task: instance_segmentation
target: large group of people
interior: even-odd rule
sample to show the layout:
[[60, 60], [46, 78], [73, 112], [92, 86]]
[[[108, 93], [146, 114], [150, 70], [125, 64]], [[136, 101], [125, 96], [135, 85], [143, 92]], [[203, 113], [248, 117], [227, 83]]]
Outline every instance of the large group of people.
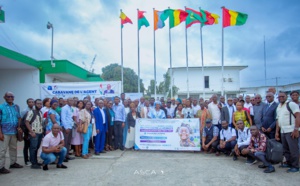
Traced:
[[[299, 172], [299, 154], [300, 142], [299, 138], [300, 112], [299, 92], [295, 91], [290, 92], [291, 100], [287, 102], [287, 94], [281, 91], [277, 96], [275, 88], [270, 87], [266, 95], [265, 102], [259, 94], [252, 97], [248, 95], [234, 98], [226, 98], [222, 96], [213, 95], [209, 100], [190, 98], [184, 99], [176, 98], [159, 99], [152, 98], [148, 100], [143, 97], [135, 100], [125, 99], [125, 93], [121, 93], [120, 97], [106, 98], [96, 98], [92, 103], [91, 96], [86, 96], [82, 101], [75, 97], [70, 97], [66, 99], [55, 97], [35, 100], [31, 98], [27, 99], [27, 108], [21, 112], [19, 106], [14, 103], [14, 93], [6, 92], [4, 96], [5, 102], [0, 105], [0, 173], [5, 174], [10, 172], [5, 166], [5, 155], [9, 147], [10, 169], [24, 167], [17, 163], [17, 141], [21, 132], [23, 136], [24, 146], [23, 152], [25, 165], [35, 169], [48, 170], [48, 164], [56, 164], [57, 168], [67, 169], [63, 163], [79, 157], [87, 159], [93, 155], [98, 156], [102, 153], [107, 153], [115, 150], [134, 149], [136, 119], [140, 118], [155, 119], [165, 119], [198, 118], [200, 122], [201, 152], [213, 153], [217, 156], [224, 154], [232, 157], [235, 162], [240, 157], [246, 157], [246, 164], [255, 164], [258, 160], [263, 163], [257, 167], [264, 168], [265, 173], [275, 172], [275, 166], [267, 160], [266, 155], [267, 139], [275, 139], [282, 143], [284, 160], [280, 167], [288, 168], [287, 172]], [[39, 164], [38, 156], [44, 161]]]

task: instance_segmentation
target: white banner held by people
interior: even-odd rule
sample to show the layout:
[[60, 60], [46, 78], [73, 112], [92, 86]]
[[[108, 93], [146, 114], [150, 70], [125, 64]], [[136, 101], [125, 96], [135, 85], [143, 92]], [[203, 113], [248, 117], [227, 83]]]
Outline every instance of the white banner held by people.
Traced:
[[199, 119], [137, 119], [135, 129], [135, 149], [140, 150], [164, 150], [187, 151], [200, 151], [201, 147], [200, 144]]
[[121, 92], [121, 82], [119, 81], [112, 81], [110, 82], [79, 82], [57, 83], [45, 83], [40, 85], [41, 93], [41, 97], [42, 99], [47, 98], [45, 97], [51, 98], [55, 96], [59, 98], [77, 97], [80, 99], [82, 99], [87, 96], [91, 96], [91, 99], [94, 100], [95, 98], [104, 97], [110, 97], [119, 96]]

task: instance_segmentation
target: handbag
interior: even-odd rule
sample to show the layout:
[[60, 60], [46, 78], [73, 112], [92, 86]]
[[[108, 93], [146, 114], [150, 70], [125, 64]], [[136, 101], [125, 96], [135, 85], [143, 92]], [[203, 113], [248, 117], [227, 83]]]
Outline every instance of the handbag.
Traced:
[[86, 134], [88, 130], [88, 125], [89, 124], [85, 123], [83, 124], [82, 125], [82, 133]]
[[19, 128], [18, 126], [17, 131], [17, 139], [19, 142], [23, 141], [23, 131], [20, 126]]

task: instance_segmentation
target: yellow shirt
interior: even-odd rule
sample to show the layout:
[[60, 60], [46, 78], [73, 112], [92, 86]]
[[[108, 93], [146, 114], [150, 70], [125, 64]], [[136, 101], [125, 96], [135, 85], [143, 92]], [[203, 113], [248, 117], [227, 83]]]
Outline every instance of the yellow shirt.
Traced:
[[234, 119], [236, 123], [238, 120], [242, 120], [244, 123], [245, 127], [248, 127], [249, 129], [250, 125], [249, 122], [247, 120], [247, 116], [245, 112], [247, 111], [243, 110], [241, 111], [237, 111], [234, 113], [235, 115]]

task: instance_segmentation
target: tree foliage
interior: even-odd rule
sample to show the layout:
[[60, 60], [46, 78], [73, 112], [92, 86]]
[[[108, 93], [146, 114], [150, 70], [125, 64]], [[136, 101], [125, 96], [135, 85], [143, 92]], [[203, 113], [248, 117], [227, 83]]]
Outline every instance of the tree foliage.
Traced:
[[[170, 97], [171, 95], [171, 79], [168, 73], [167, 73], [163, 75], [164, 79], [162, 82], [161, 82], [156, 86], [157, 94], [161, 94], [166, 95], [167, 93], [167, 97]], [[155, 82], [154, 80], [151, 80], [148, 89], [147, 94], [149, 95], [154, 94], [154, 90]], [[173, 96], [177, 94], [179, 89], [179, 88], [174, 85], [173, 86]]]
[[[134, 71], [133, 69], [123, 67], [123, 84], [124, 92], [138, 92], [138, 76]], [[101, 76], [103, 80], [108, 81], [121, 81], [121, 66], [116, 63], [114, 63], [102, 68], [102, 74]], [[140, 89], [141, 93], [144, 93], [145, 87], [144, 89], [144, 84], [142, 83], [142, 79], [140, 79]]]

